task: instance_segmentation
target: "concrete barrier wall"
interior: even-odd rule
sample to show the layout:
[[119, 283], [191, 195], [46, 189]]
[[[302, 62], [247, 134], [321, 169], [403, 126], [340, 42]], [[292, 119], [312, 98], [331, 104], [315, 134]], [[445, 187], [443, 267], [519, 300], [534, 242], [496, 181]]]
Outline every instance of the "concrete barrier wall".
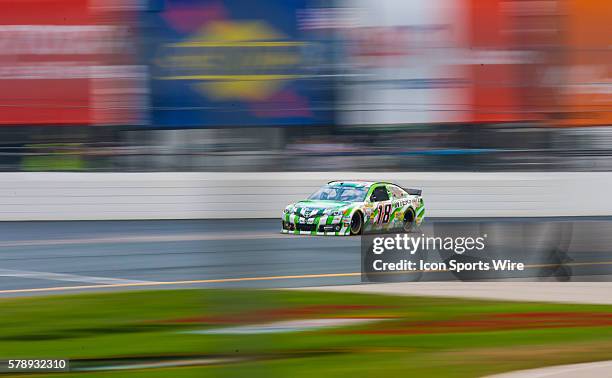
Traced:
[[76, 220], [145, 219], [250, 218], [277, 218], [286, 204], [305, 198], [326, 182], [337, 179], [362, 179], [391, 181], [406, 187], [422, 188], [429, 217], [471, 217], [583, 216], [612, 215], [612, 173], [602, 172], [568, 173], [367, 173], [351, 172], [319, 173], [315, 172], [299, 173], [46, 173], [0, 173], [0, 220]]

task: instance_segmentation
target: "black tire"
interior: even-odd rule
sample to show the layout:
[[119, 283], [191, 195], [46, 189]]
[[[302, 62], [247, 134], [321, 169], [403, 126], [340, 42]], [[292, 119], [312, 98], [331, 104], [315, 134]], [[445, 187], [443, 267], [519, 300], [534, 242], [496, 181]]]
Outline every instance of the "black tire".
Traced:
[[350, 230], [350, 235], [359, 235], [362, 233], [363, 229], [363, 217], [361, 213], [362, 212], [356, 211], [351, 219]]
[[403, 231], [407, 233], [413, 232], [415, 230], [416, 226], [415, 219], [415, 215], [414, 211], [410, 208], [404, 215]]

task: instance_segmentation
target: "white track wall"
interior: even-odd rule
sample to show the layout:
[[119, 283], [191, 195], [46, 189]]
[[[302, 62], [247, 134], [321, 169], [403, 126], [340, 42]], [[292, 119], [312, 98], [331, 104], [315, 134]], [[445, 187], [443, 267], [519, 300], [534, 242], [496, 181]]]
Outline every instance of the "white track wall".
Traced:
[[333, 173], [269, 173], [0, 173], [0, 220], [90, 220], [133, 219], [278, 218], [286, 204], [306, 197], [324, 183], [337, 179], [360, 179], [390, 181], [406, 187], [422, 188], [428, 216], [439, 217], [595, 216], [612, 214], [612, 173], [390, 173], [337, 172]]

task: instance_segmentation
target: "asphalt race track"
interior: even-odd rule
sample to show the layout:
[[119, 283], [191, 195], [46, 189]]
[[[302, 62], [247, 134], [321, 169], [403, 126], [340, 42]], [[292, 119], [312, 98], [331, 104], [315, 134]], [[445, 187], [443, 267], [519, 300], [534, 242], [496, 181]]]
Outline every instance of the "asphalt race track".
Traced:
[[[278, 220], [260, 220], [131, 221], [19, 222], [4, 222], [0, 228], [0, 296], [41, 295], [59, 292], [123, 288], [154, 289], [201, 286], [206, 287], [295, 287], [350, 284], [360, 283], [360, 238], [294, 236], [280, 234]], [[579, 276], [570, 279], [602, 281], [611, 278], [604, 273], [612, 271], [612, 231], [612, 220], [607, 218], [555, 219], [572, 225], [571, 239], [568, 245], [572, 258], [569, 264]], [[438, 278], [433, 275], [446, 273], [425, 273], [414, 278], [426, 282]], [[507, 238], [513, 239], [517, 229], [511, 220], [501, 220], [513, 226]], [[528, 222], [548, 222], [549, 220], [533, 219]], [[422, 230], [427, 234], [429, 225]]]
[[[237, 279], [293, 275], [359, 272], [359, 238], [294, 237], [280, 234], [277, 220], [252, 220], [220, 221], [203, 220], [199, 221], [124, 221], [3, 223], [0, 232], [1, 261], [0, 272], [0, 291], [8, 290], [74, 286], [138, 284], [151, 281], [164, 282]], [[207, 283], [208, 286], [282, 287], [326, 284], [359, 283], [360, 276], [267, 280]]]

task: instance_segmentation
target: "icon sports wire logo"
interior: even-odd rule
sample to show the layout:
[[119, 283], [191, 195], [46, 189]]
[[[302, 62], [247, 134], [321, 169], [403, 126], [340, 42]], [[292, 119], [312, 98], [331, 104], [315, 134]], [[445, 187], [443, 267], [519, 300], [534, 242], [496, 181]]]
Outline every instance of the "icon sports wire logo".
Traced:
[[487, 234], [477, 237], [450, 237], [428, 236], [424, 234], [414, 237], [407, 234], [397, 234], [389, 237], [381, 236], [372, 238], [372, 251], [376, 256], [388, 251], [401, 251], [412, 255], [419, 251], [435, 250], [440, 251], [451, 251], [457, 254], [462, 254], [468, 251], [484, 251]]

